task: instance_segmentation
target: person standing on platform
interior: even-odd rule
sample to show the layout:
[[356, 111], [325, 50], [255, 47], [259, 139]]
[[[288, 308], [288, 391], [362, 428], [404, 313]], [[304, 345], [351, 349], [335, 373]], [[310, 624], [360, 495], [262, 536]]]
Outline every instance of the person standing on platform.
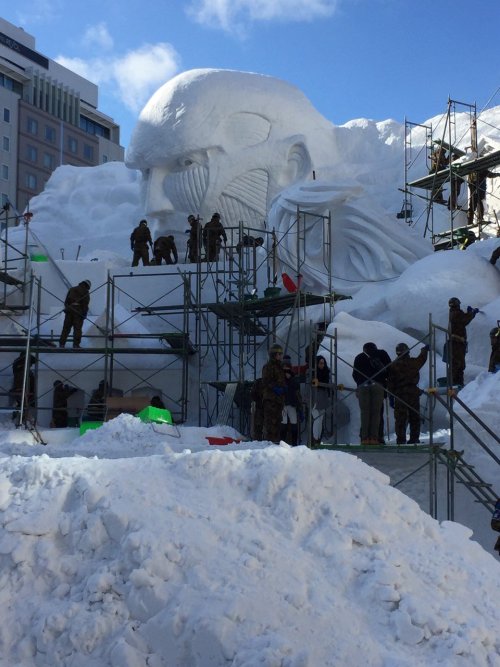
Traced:
[[68, 337], [73, 328], [73, 348], [79, 349], [81, 343], [83, 323], [87, 315], [89, 307], [91, 282], [85, 279], [76, 286], [70, 288], [67, 293], [64, 304], [64, 309], [65, 317], [59, 341], [59, 347], [64, 348]]
[[[19, 408], [21, 406], [24, 382], [24, 377], [26, 361], [26, 352], [22, 351], [12, 364], [13, 382], [10, 394], [13, 397], [15, 406]], [[35, 403], [35, 376], [31, 367], [36, 361], [35, 357], [30, 354], [28, 362], [27, 378], [25, 398], [25, 406], [34, 407]]]
[[283, 349], [281, 345], [277, 344], [273, 344], [269, 350], [269, 361], [263, 366], [262, 373], [262, 391], [264, 415], [264, 437], [278, 445], [280, 440], [282, 416], [283, 410], [285, 403], [286, 381], [282, 363]]
[[146, 220], [144, 218], [133, 231], [130, 237], [131, 248], [133, 252], [132, 268], [138, 266], [140, 259], [145, 267], [149, 265], [149, 259], [148, 244], [153, 250], [153, 244], [151, 234]]
[[479, 311], [479, 309], [468, 306], [466, 312], [462, 311], [460, 307], [461, 301], [456, 297], [449, 298], [449, 337], [448, 362], [451, 366], [451, 381], [452, 385], [464, 386], [464, 373], [466, 366], [465, 360], [467, 348], [467, 336], [466, 327], [474, 318]]
[[480, 224], [483, 222], [484, 214], [484, 201], [486, 197], [487, 189], [487, 178], [495, 178], [500, 175], [487, 169], [483, 169], [469, 174], [469, 196], [468, 225], [472, 225], [474, 222], [474, 215], [477, 214], [477, 223]]
[[357, 386], [356, 393], [360, 407], [361, 429], [361, 445], [379, 445], [379, 432], [381, 411], [384, 398], [384, 391], [383, 380], [386, 373], [384, 366], [377, 353], [378, 349], [372, 341], [364, 344], [362, 353], [358, 354], [354, 360], [352, 376]]
[[490, 338], [491, 350], [488, 369], [489, 372], [494, 373], [500, 371], [500, 325], [490, 330]]
[[188, 252], [188, 259], [190, 263], [196, 263], [201, 261], [201, 251], [202, 229], [201, 224], [198, 218], [191, 214], [188, 217], [188, 222], [190, 226], [189, 233], [189, 237], [187, 242]]
[[264, 420], [264, 410], [262, 390], [262, 378], [258, 378], [253, 382], [250, 394], [252, 405], [252, 431], [251, 436], [253, 440], [259, 441], [263, 440]]
[[292, 446], [298, 445], [299, 423], [303, 421], [302, 400], [299, 382], [291, 367], [290, 363], [283, 362], [283, 368], [285, 376], [286, 387], [281, 429], [281, 439], [287, 442]]
[[[384, 401], [387, 397], [387, 392], [386, 392], [389, 367], [391, 363], [391, 359], [386, 350], [377, 347], [376, 355], [383, 365], [383, 370], [378, 374], [379, 382], [384, 387]], [[380, 414], [379, 435], [379, 444], [385, 444], [384, 435], [384, 402], [383, 400]]]
[[425, 345], [416, 358], [410, 357], [408, 344], [400, 342], [396, 347], [396, 358], [389, 368], [387, 388], [391, 395], [394, 411], [397, 445], [406, 444], [406, 432], [408, 424], [410, 429], [408, 444], [419, 444], [420, 430], [420, 391], [418, 385], [420, 378], [419, 372], [427, 360], [429, 347]]
[[56, 380], [53, 384], [53, 404], [51, 426], [53, 428], [66, 428], [68, 425], [68, 418], [67, 401], [69, 397], [77, 391], [77, 388], [66, 385], [60, 380]]
[[218, 261], [220, 249], [222, 243], [227, 244], [227, 235], [221, 222], [219, 213], [214, 213], [210, 221], [205, 226], [203, 230], [203, 240], [206, 252], [206, 257], [208, 262]]
[[312, 422], [312, 445], [314, 447], [320, 444], [323, 430], [323, 425], [326, 412], [330, 404], [330, 370], [324, 356], [320, 355], [316, 357], [316, 365], [313, 369], [311, 382], [312, 400], [311, 416]]

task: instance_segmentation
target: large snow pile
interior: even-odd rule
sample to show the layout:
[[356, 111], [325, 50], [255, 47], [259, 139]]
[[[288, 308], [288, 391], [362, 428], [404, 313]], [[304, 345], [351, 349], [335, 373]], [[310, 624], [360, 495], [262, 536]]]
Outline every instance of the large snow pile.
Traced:
[[206, 436], [235, 431], [146, 426], [134, 417], [122, 416], [98, 430], [36, 457], [39, 449], [23, 447], [34, 456], [13, 456], [2, 459], [0, 483], [2, 583], [0, 597], [4, 613], [0, 635], [2, 664], [43, 667], [105, 665], [124, 667], [173, 665], [195, 667], [243, 666], [392, 665], [496, 666], [500, 664], [499, 621], [500, 565], [470, 538], [471, 531], [457, 524], [436, 522], [418, 508], [417, 504], [388, 485], [388, 478], [348, 454], [248, 443], [218, 448], [207, 445]]

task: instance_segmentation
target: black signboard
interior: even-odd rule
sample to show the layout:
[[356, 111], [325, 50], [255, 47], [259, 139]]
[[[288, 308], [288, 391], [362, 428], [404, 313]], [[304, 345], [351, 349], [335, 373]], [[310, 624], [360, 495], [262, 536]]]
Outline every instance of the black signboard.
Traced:
[[1, 32], [0, 33], [0, 43], [41, 66], [47, 70], [49, 66], [49, 62], [47, 58], [27, 47]]

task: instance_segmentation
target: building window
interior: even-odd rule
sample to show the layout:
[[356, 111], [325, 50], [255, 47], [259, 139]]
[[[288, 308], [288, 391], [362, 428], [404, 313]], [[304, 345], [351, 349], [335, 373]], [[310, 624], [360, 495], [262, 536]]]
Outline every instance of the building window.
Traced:
[[30, 134], [37, 135], [38, 133], [38, 122], [36, 119], [29, 117], [27, 120], [27, 129]]
[[2, 147], [4, 151], [9, 152], [10, 152], [10, 141], [9, 137], [3, 136], [3, 140]]
[[88, 144], [84, 144], [84, 158], [90, 161], [93, 161], [94, 157], [94, 147]]
[[2, 207], [8, 203], [9, 201], [8, 195], [4, 193], [2, 193], [1, 196], [1, 203]]
[[2, 167], [1, 171], [2, 179], [4, 180], [8, 180], [9, 176], [9, 169], [7, 165], [3, 164]]
[[68, 137], [68, 150], [72, 153], [76, 154], [78, 151], [78, 143], [75, 137]]
[[35, 163], [38, 161], [38, 153], [37, 148], [31, 145], [28, 145], [26, 151], [28, 160]]
[[5, 123], [6, 122], [9, 123], [10, 121], [10, 109], [6, 108], [4, 108], [3, 118]]
[[37, 186], [37, 178], [35, 174], [30, 173], [26, 173], [25, 181], [26, 185], [29, 189], [36, 190]]
[[43, 157], [43, 166], [47, 169], [52, 170], [50, 171], [54, 170], [55, 160], [53, 155], [49, 153], [44, 152]]
[[107, 163], [108, 161], [108, 156], [105, 154], [103, 154], [102, 161], [103, 163]]
[[45, 128], [45, 139], [51, 143], [55, 143], [56, 139], [56, 131], [54, 127], [46, 125]]

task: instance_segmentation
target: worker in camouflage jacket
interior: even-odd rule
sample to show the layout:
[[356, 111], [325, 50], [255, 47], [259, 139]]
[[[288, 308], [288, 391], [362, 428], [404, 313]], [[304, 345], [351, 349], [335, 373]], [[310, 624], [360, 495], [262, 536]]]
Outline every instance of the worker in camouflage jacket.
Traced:
[[493, 252], [489, 260], [491, 264], [495, 265], [497, 261], [500, 257], [500, 246], [498, 246]]
[[61, 348], [65, 346], [69, 333], [73, 328], [73, 348], [80, 348], [83, 324], [88, 312], [90, 299], [89, 291], [92, 283], [88, 280], [84, 280], [76, 286], [70, 288], [67, 293], [64, 304], [64, 309], [65, 317], [60, 337], [59, 344]]
[[466, 327], [474, 318], [479, 311], [479, 309], [468, 306], [466, 312], [462, 311], [460, 307], [461, 302], [458, 298], [452, 297], [449, 301], [449, 330], [450, 344], [448, 352], [448, 361], [451, 366], [451, 379], [452, 385], [464, 386], [464, 373], [466, 365], [465, 359], [467, 348], [467, 336]]
[[156, 265], [161, 265], [163, 260], [164, 260], [167, 265], [177, 264], [178, 260], [178, 254], [173, 234], [166, 236], [161, 236], [156, 239], [154, 243], [153, 252]]
[[285, 404], [286, 380], [282, 362], [283, 348], [279, 345], [274, 343], [269, 350], [269, 361], [263, 366], [262, 373], [262, 396], [264, 412], [264, 434], [265, 438], [278, 444], [280, 440], [281, 425], [283, 409]]
[[496, 327], [490, 330], [490, 334], [491, 352], [489, 362], [488, 371], [492, 373], [498, 372], [500, 369], [500, 327]]
[[205, 226], [203, 230], [203, 241], [206, 252], [206, 259], [210, 262], [218, 260], [220, 247], [222, 242], [225, 244], [227, 243], [227, 236], [221, 221], [219, 213], [214, 213], [210, 221]]
[[149, 265], [149, 256], [148, 245], [153, 249], [153, 244], [151, 234], [147, 224], [147, 221], [143, 219], [133, 231], [130, 237], [131, 248], [133, 252], [133, 256], [132, 267], [138, 266], [140, 259], [145, 267]]
[[189, 236], [187, 243], [188, 251], [188, 259], [190, 263], [195, 263], [200, 262], [200, 257], [202, 233], [202, 227], [198, 217], [197, 218], [192, 214], [188, 216], [188, 222], [191, 228], [188, 230]]
[[262, 378], [256, 378], [251, 389], [250, 395], [252, 403], [252, 430], [251, 435], [253, 440], [261, 441], [263, 439], [264, 419], [264, 411], [262, 389]]
[[397, 444], [406, 444], [406, 434], [408, 423], [410, 428], [409, 438], [408, 442], [414, 444], [419, 442], [420, 432], [420, 392], [418, 385], [420, 378], [419, 372], [427, 360], [429, 346], [424, 346], [416, 358], [410, 357], [408, 344], [400, 342], [396, 347], [396, 358], [389, 367], [387, 383], [387, 388], [390, 394], [390, 401], [394, 408], [395, 426]]

